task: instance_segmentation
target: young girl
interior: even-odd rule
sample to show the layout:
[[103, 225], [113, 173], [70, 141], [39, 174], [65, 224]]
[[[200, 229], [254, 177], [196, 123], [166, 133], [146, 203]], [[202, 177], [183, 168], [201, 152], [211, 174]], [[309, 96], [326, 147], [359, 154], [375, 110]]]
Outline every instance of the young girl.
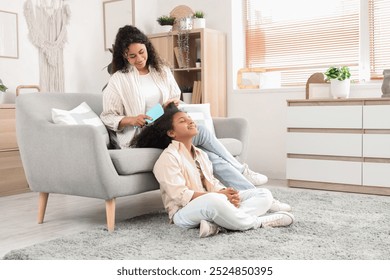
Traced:
[[292, 214], [282, 211], [266, 214], [270, 209], [274, 199], [269, 189], [259, 188], [240, 191], [223, 186], [213, 175], [212, 165], [205, 152], [194, 146], [191, 141], [198, 133], [197, 127], [193, 120], [184, 112], [178, 110], [174, 104], [169, 104], [164, 115], [150, 126], [145, 128], [134, 140], [132, 144], [137, 147], [148, 147], [163, 148], [164, 150], [155, 165], [153, 171], [159, 183], [163, 202], [171, 222], [183, 228], [192, 228], [200, 226], [200, 238], [218, 234], [220, 227], [231, 230], [245, 230], [263, 227], [272, 227], [287, 226], [293, 223], [294, 219]]

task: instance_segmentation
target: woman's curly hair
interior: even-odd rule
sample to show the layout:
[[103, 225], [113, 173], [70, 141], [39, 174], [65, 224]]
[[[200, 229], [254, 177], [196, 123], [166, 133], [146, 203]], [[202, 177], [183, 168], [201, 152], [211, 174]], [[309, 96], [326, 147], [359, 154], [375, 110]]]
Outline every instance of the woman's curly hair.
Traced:
[[130, 147], [137, 148], [155, 148], [164, 149], [168, 147], [172, 140], [167, 134], [168, 131], [173, 129], [173, 119], [174, 115], [180, 111], [174, 103], [174, 102], [169, 103], [164, 110], [164, 114], [150, 125], [144, 127], [140, 133], [133, 138], [130, 144]]
[[128, 72], [129, 63], [125, 56], [128, 48], [131, 44], [136, 43], [145, 44], [148, 55], [148, 59], [146, 65], [155, 68], [158, 72], [162, 72], [162, 67], [164, 64], [162, 60], [159, 56], [148, 37], [136, 27], [129, 25], [119, 28], [113, 47], [112, 69], [112, 73], [119, 71], [121, 71], [125, 73]]

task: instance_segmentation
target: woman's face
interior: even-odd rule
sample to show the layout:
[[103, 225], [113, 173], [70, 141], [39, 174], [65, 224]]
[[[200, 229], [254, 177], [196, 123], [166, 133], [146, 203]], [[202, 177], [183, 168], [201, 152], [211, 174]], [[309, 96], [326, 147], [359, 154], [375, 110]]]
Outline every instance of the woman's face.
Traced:
[[136, 43], [132, 43], [134, 44], [130, 44], [127, 50], [127, 54], [126, 57], [129, 63], [135, 67], [136, 67], [138, 71], [142, 72], [142, 70], [147, 70], [146, 63], [147, 63], [148, 55], [146, 47], [144, 44]]
[[194, 121], [184, 112], [177, 112], [173, 117], [173, 129], [168, 132], [168, 136], [178, 141], [192, 139], [198, 132], [197, 127]]

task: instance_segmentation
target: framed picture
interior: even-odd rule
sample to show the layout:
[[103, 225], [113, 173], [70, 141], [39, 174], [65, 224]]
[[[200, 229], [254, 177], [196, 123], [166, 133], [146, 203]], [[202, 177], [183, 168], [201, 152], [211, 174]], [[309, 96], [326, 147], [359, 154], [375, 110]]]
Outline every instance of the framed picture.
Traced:
[[264, 73], [266, 69], [260, 68], [243, 68], [238, 71], [237, 76], [237, 85], [239, 89], [256, 89], [260, 88], [260, 73]]
[[0, 57], [13, 58], [19, 58], [18, 37], [18, 17], [17, 13], [9, 12], [0, 10]]
[[109, 50], [112, 46], [114, 44], [115, 38], [119, 28], [125, 25], [134, 25], [134, 0], [113, 0], [109, 1], [103, 2], [103, 10], [104, 32], [104, 46], [105, 50]]

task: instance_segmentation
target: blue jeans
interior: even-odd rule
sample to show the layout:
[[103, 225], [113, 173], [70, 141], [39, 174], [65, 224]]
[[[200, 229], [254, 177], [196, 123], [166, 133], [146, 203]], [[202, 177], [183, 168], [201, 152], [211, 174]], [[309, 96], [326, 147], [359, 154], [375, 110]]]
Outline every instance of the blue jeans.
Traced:
[[211, 162], [212, 162], [214, 175], [221, 183], [227, 187], [231, 187], [238, 190], [252, 189], [256, 187], [246, 179], [242, 173], [244, 169], [243, 165], [236, 159], [232, 155], [223, 145], [205, 126], [199, 125], [198, 128], [199, 133], [193, 138], [193, 144], [197, 147], [201, 149], [206, 152]]

